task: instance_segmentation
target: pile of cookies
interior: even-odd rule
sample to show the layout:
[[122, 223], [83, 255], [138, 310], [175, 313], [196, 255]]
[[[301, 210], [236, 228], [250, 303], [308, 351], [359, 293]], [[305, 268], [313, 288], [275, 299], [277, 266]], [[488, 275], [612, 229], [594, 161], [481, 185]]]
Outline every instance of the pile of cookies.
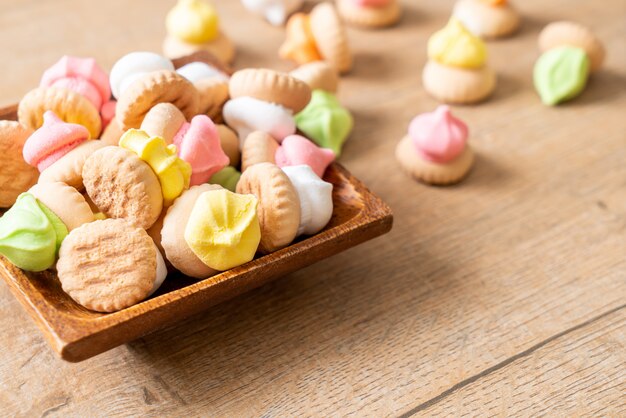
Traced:
[[[206, 51], [174, 61], [152, 52], [133, 52], [117, 60], [109, 75], [90, 58], [64, 57], [43, 73], [39, 87], [27, 93], [18, 105], [18, 121], [0, 121], [1, 207], [9, 208], [0, 219], [0, 254], [21, 269], [34, 272], [56, 268], [63, 290], [75, 301], [90, 310], [112, 312], [136, 304], [155, 292], [173, 269], [200, 280], [246, 263], [258, 255], [283, 249], [300, 236], [315, 235], [327, 225], [333, 214], [332, 184], [322, 180], [327, 167], [334, 161], [352, 127], [352, 118], [334, 96], [339, 81], [335, 68], [324, 62], [311, 63], [289, 74], [266, 69], [247, 69], [234, 72]], [[205, 7], [194, 1], [181, 1], [177, 8]], [[174, 22], [190, 10], [175, 10], [169, 20]], [[186, 37], [187, 42], [204, 38]]]

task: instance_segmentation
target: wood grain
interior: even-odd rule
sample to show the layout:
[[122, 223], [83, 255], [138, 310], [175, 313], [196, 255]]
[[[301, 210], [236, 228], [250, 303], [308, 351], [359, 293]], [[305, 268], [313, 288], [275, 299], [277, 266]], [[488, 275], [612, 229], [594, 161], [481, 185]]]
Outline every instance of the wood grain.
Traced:
[[[626, 412], [624, 397], [626, 390], [626, 350], [623, 343], [626, 338], [626, 309], [621, 308], [600, 316], [552, 338], [544, 344], [515, 356], [510, 363], [484, 374], [481, 378], [444, 398], [442, 402], [432, 401], [430, 405], [421, 405], [406, 413], [418, 416], [443, 417], [467, 415], [472, 416], [544, 416], [554, 412], [574, 411], [578, 414], [592, 416], [624, 416]], [[532, 404], [526, 401], [532, 399]]]
[[[523, 384], [511, 359], [536, 347], [532, 354], [587, 333], [595, 342], [570, 346], [574, 357], [583, 358], [605, 338], [593, 332], [599, 321], [614, 321], [626, 298], [626, 119], [623, 114], [626, 103], [626, 32], [623, 0], [593, 0], [513, 1], [524, 15], [525, 27], [512, 39], [489, 43], [490, 61], [499, 74], [499, 86], [493, 99], [477, 107], [455, 107], [453, 111], [469, 124], [478, 161], [465, 183], [449, 188], [432, 188], [416, 184], [398, 170], [392, 154], [411, 117], [436, 106], [419, 85], [427, 37], [446, 23], [453, 1], [406, 1], [403, 22], [391, 31], [349, 31], [356, 54], [356, 70], [342, 81], [339, 98], [355, 113], [356, 127], [340, 161], [394, 209], [395, 225], [392, 233], [218, 306], [181, 324], [79, 364], [57, 362], [34, 326], [3, 285], [0, 289], [0, 341], [6, 359], [0, 363], [0, 403], [10, 415], [177, 416], [398, 416], [435, 399], [443, 406], [459, 384], [479, 385], [493, 367], [504, 364], [490, 388], [497, 394]], [[113, 0], [99, 3], [100, 13], [93, 13], [89, 1], [63, 0], [54, 3], [34, 1], [2, 2], [0, 59], [8, 63], [2, 83], [2, 99], [11, 104], [36, 83], [41, 72], [62, 53], [93, 54], [108, 68], [121, 53], [136, 49], [158, 50], [164, 31], [161, 18], [172, 2]], [[559, 19], [577, 20], [591, 27], [605, 43], [609, 54], [605, 68], [594, 76], [581, 98], [560, 108], [544, 108], [532, 88], [531, 71], [538, 54], [535, 38], [546, 23]], [[546, 410], [551, 415], [579, 416], [602, 388], [621, 384], [624, 378], [613, 373], [621, 351], [599, 349], [609, 358], [592, 369], [597, 377], [610, 376], [598, 389], [583, 390], [588, 363], [538, 364], [529, 374], [550, 377], [554, 366], [563, 377], [576, 371], [571, 380], [550, 378], [552, 405], [563, 405], [563, 410]], [[251, 65], [287, 69], [291, 66], [274, 58], [283, 33], [246, 13], [236, 1], [215, 1], [229, 32], [241, 49], [235, 67]], [[620, 399], [614, 390], [605, 391], [596, 415], [607, 415]], [[520, 409], [535, 410], [531, 388], [515, 396]], [[612, 332], [609, 338], [623, 353], [624, 333]], [[472, 397], [472, 404], [489, 402], [489, 394]], [[90, 28], [79, 43], [74, 40], [81, 26]], [[41, 27], [56, 28], [43, 38]], [[567, 402], [577, 392], [581, 403]], [[603, 317], [570, 333], [561, 333]], [[566, 387], [577, 378], [580, 386]]]

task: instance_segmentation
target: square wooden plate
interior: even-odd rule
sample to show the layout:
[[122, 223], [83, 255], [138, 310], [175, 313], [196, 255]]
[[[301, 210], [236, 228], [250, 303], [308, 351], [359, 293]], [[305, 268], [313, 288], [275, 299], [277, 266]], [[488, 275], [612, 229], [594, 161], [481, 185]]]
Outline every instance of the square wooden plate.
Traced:
[[[76, 303], [63, 291], [54, 272], [32, 273], [21, 271], [0, 255], [0, 274], [15, 296], [42, 330], [54, 350], [65, 360], [78, 362], [182, 320], [209, 307], [344, 250], [388, 232], [392, 226], [393, 217], [390, 208], [340, 165], [335, 163], [327, 170], [324, 179], [333, 184], [334, 213], [328, 227], [314, 236], [298, 240], [288, 247], [202, 281], [198, 281], [180, 274], [170, 274], [158, 292], [150, 298], [134, 306], [114, 313], [106, 314], [89, 311]], [[16, 120], [16, 105], [0, 110], [0, 119]]]

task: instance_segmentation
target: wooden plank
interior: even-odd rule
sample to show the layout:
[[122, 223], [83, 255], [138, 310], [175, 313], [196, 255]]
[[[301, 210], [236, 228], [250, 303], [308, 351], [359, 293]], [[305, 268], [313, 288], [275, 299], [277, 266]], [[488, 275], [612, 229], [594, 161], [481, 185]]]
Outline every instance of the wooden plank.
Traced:
[[557, 413], [563, 416], [626, 416], [626, 348], [624, 344], [626, 337], [626, 308], [618, 310], [589, 321], [582, 326], [565, 332], [529, 352], [520, 353], [513, 362], [485, 374], [477, 381], [467, 385], [428, 405], [420, 405], [405, 415], [435, 417], [466, 416], [543, 416]]
[[[501, 79], [494, 99], [477, 107], [454, 107], [454, 111], [469, 123], [479, 160], [469, 178], [460, 186], [438, 189], [415, 184], [398, 170], [392, 154], [411, 117], [437, 105], [421, 89], [420, 73], [425, 61], [425, 44], [430, 33], [444, 25], [453, 1], [404, 2], [407, 10], [403, 24], [394, 30], [375, 32], [349, 31], [357, 55], [355, 72], [342, 81], [340, 98], [355, 113], [356, 129], [340, 161], [393, 207], [396, 224], [391, 234], [283, 278], [279, 281], [214, 308], [180, 326], [166, 330], [77, 365], [57, 361], [5, 286], [0, 285], [0, 319], [0, 342], [6, 359], [0, 363], [0, 403], [9, 414], [38, 415], [54, 409], [48, 415], [168, 415], [291, 416], [399, 415], [569, 329], [621, 306], [626, 298], [626, 198], [626, 127], [625, 108], [626, 30], [623, 23], [623, 1], [607, 0], [600, 7], [592, 0], [515, 1], [526, 17], [526, 28], [513, 39], [489, 44], [491, 60]], [[123, 52], [138, 48], [158, 50], [163, 33], [162, 16], [172, 3], [112, 0], [102, 3], [100, 14], [90, 12], [90, 3], [76, 0], [18, 3], [1, 0], [0, 38], [13, 40], [0, 54], [7, 66], [2, 96], [9, 104], [35, 84], [42, 70], [64, 53], [89, 54], [93, 51], [107, 69]], [[536, 36], [543, 25], [554, 19], [572, 19], [586, 23], [605, 41], [608, 51], [607, 67], [593, 78], [586, 92], [572, 104], [549, 110], [540, 104], [531, 84], [531, 70], [537, 55]], [[290, 68], [274, 58], [283, 33], [245, 13], [237, 1], [215, 1], [241, 52], [237, 64]], [[92, 29], [79, 43], [72, 41], [83, 25]], [[44, 37], [39, 34], [42, 21], [50, 28], [64, 26]], [[103, 16], [115, 16], [115, 25], [104, 24]], [[585, 348], [573, 349], [577, 356], [586, 356]], [[606, 402], [614, 402], [615, 393], [608, 391]], [[623, 333], [612, 337], [624, 346]], [[610, 373], [609, 365], [601, 364], [601, 373]]]

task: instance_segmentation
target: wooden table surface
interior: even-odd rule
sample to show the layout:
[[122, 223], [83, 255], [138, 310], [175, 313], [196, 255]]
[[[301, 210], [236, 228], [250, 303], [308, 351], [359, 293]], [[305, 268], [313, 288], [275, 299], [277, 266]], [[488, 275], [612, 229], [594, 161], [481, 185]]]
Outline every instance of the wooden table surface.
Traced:
[[[517, 0], [526, 23], [515, 38], [489, 43], [490, 61], [500, 75], [497, 93], [481, 106], [453, 108], [471, 127], [471, 144], [479, 155], [475, 168], [466, 181], [457, 187], [434, 188], [416, 184], [399, 171], [392, 154], [411, 117], [437, 106], [423, 91], [420, 80], [428, 35], [445, 24], [453, 2], [405, 0], [405, 16], [400, 27], [381, 32], [349, 31], [357, 60], [353, 73], [343, 81], [340, 98], [354, 113], [357, 125], [340, 161], [394, 208], [395, 224], [391, 233], [223, 304], [180, 324], [75, 365], [56, 359], [37, 328], [2, 283], [0, 290], [0, 416], [388, 416], [411, 415], [435, 416], [626, 415], [626, 3], [622, 0]], [[164, 31], [163, 18], [172, 1], [0, 1], [1, 102], [13, 103], [38, 82], [41, 72], [63, 54], [93, 55], [108, 69], [121, 54], [135, 50], [159, 50]], [[571, 19], [588, 24], [605, 43], [609, 59], [578, 100], [555, 109], [542, 106], [530, 82], [538, 32], [548, 21]], [[237, 66], [291, 67], [275, 58], [283, 33], [244, 11], [237, 0], [216, 1], [226, 33], [240, 46]]]

